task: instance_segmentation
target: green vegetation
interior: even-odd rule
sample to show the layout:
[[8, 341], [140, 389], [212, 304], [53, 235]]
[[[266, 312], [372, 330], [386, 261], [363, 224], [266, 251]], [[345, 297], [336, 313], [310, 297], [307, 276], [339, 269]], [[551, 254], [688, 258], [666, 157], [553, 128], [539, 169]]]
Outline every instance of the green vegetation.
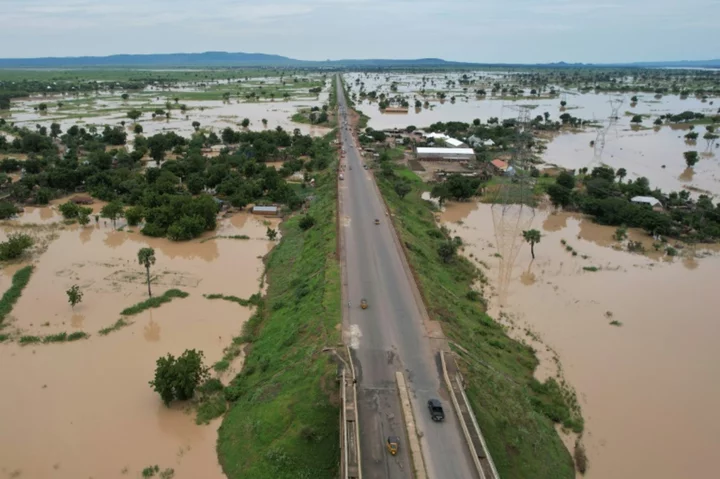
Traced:
[[114, 331], [116, 331], [132, 323], [129, 323], [122, 318], [118, 320], [112, 325], [112, 326], [101, 329], [98, 333], [103, 336], [108, 334]]
[[254, 294], [248, 299], [244, 299], [234, 296], [230, 295], [216, 294], [205, 294], [204, 297], [211, 300], [216, 299], [220, 299], [228, 301], [234, 302], [243, 306], [258, 306], [262, 303], [262, 299], [259, 294]]
[[[571, 180], [567, 183], [559, 177], [557, 183], [547, 190], [553, 204], [568, 210], [580, 211], [593, 217], [597, 223], [615, 226], [642, 228], [650, 234], [684, 239], [690, 241], [701, 241], [711, 242], [720, 240], [720, 203], [714, 204], [709, 196], [701, 194], [696, 201], [690, 197], [690, 192], [686, 190], [666, 194], [658, 189], [651, 189], [647, 178], [641, 177], [633, 181], [622, 182], [622, 177], [613, 168], [606, 166], [595, 167], [590, 173], [584, 172], [577, 177], [564, 173]], [[648, 205], [632, 203], [630, 199], [636, 196], [649, 196], [657, 199], [664, 208], [664, 211], [657, 211]], [[574, 187], [578, 182], [582, 184], [582, 188]]]
[[158, 308], [163, 304], [172, 301], [173, 298], [184, 298], [190, 295], [189, 294], [178, 289], [170, 289], [161, 295], [144, 301], [125, 309], [121, 313], [121, 315], [130, 316], [138, 314], [150, 308]]
[[[99, 131], [93, 126], [86, 128], [74, 124], [62, 133], [51, 127], [50, 137], [46, 128], [32, 129], [4, 123], [0, 126], [15, 137], [10, 143], [0, 135], [0, 153], [20, 153], [28, 155], [28, 160], [0, 159], [0, 173], [12, 173], [24, 168], [25, 174], [6, 188], [10, 197], [1, 212], [7, 217], [16, 213], [11, 203], [47, 204], [51, 199], [84, 187], [92, 196], [108, 202], [100, 214], [114, 224], [124, 214], [131, 226], [143, 223], [142, 234], [155, 237], [167, 237], [176, 241], [187, 241], [215, 228], [219, 205], [224, 202], [242, 208], [249, 203], [266, 203], [282, 204], [290, 210], [298, 210], [302, 205], [302, 199], [286, 179], [295, 172], [323, 170], [330, 162], [332, 150], [327, 139], [301, 135], [299, 131], [289, 133], [280, 128], [258, 132], [224, 129], [220, 136], [198, 129], [189, 140], [173, 132], [159, 133], [148, 137], [136, 135], [132, 153], [122, 149], [106, 151], [108, 147], [125, 145], [127, 139], [125, 130], [120, 126]], [[89, 221], [89, 209], [66, 203], [60, 207], [65, 217], [85, 224]], [[223, 143], [228, 147], [219, 156], [210, 158], [203, 156], [203, 148], [214, 146]], [[283, 168], [277, 170], [264, 163], [283, 160]], [[147, 156], [155, 161], [156, 168], [144, 168]], [[57, 141], [66, 151], [62, 156]], [[317, 117], [328, 116], [324, 110]], [[175, 156], [166, 160], [169, 151]]]
[[599, 271], [599, 268], [594, 266], [586, 266], [582, 268], [584, 269], [582, 270], [590, 272], [595, 272]]
[[330, 122], [330, 118], [328, 114], [328, 105], [326, 104], [321, 108], [316, 106], [309, 108], [305, 108], [301, 109], [291, 117], [291, 121], [298, 123], [329, 126]]
[[531, 254], [533, 259], [535, 259], [534, 249], [534, 245], [541, 241], [541, 235], [540, 231], [533, 229], [525, 231], [522, 232], [525, 241], [530, 244], [531, 248]]
[[11, 286], [0, 299], [0, 329], [5, 318], [11, 311], [17, 301], [20, 297], [23, 289], [27, 286], [33, 271], [33, 266], [27, 266], [20, 269], [13, 275]]
[[208, 370], [203, 364], [203, 352], [192, 349], [186, 351], [177, 358], [170, 354], [157, 360], [154, 379], [149, 383], [160, 396], [164, 404], [168, 407], [173, 400], [187, 400], [193, 398], [195, 391], [208, 377]]
[[22, 233], [13, 233], [8, 235], [8, 239], [5, 241], [0, 243], [0, 261], [6, 261], [19, 258], [29, 248], [34, 244], [34, 239], [29, 235]]
[[74, 306], [82, 302], [83, 293], [80, 290], [79, 285], [74, 285], [66, 291], [68, 298], [68, 302], [74, 310]]
[[[79, 331], [68, 334], [64, 332], [46, 336], [42, 338], [42, 343], [70, 342], [82, 339], [86, 339], [90, 336], [86, 333], [81, 331]], [[21, 342], [22, 344], [22, 337]]]
[[456, 350], [468, 387], [468, 395], [501, 476], [506, 479], [521, 478], [574, 478], [573, 460], [552, 425], [555, 421], [575, 431], [582, 431], [583, 423], [574, 395], [553, 379], [541, 384], [532, 376], [538, 362], [531, 348], [509, 338], [502, 327], [486, 314], [482, 301], [478, 301], [476, 295], [467, 295], [476, 281], [484, 282], [481, 271], [463, 256], [455, 255], [448, 261], [440, 254], [439, 247], [451, 240], [445, 230], [436, 227], [431, 206], [420, 197], [424, 187], [419, 181], [412, 183], [414, 190], [401, 199], [394, 190], [392, 178], [379, 177], [379, 187], [394, 216], [394, 223], [416, 277], [430, 316], [440, 322], [448, 339], [459, 346]]
[[148, 289], [148, 296], [152, 298], [151, 283], [151, 277], [150, 270], [151, 266], [155, 264], [156, 260], [155, 253], [153, 248], [146, 247], [140, 249], [137, 254], [139, 264], [145, 267], [146, 271], [146, 277]]
[[334, 398], [338, 387], [335, 380], [336, 366], [331, 357], [321, 351], [324, 346], [337, 344], [340, 340], [339, 326], [341, 313], [340, 272], [336, 256], [336, 195], [334, 174], [317, 176], [318, 186], [308, 211], [313, 217], [325, 219], [304, 231], [299, 227], [300, 217], [292, 217], [281, 225], [282, 238], [268, 256], [267, 263], [268, 293], [250, 320], [246, 323], [241, 340], [251, 343], [244, 369], [225, 390], [225, 396], [232, 404], [219, 431], [218, 452], [224, 472], [230, 479], [245, 478], [261, 479], [336, 478], [339, 460], [338, 435], [338, 405]]

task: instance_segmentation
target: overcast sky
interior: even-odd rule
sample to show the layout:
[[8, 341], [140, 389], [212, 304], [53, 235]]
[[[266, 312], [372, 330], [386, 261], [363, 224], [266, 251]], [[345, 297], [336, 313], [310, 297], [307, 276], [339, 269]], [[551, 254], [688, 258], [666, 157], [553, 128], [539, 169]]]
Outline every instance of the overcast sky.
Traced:
[[269, 53], [309, 60], [356, 58], [403, 58], [440, 57], [448, 60], [482, 62], [605, 62], [659, 60], [708, 59], [720, 57], [720, 0], [309, 0], [0, 0], [0, 57], [76, 56], [127, 53], [155, 53], [229, 51]]

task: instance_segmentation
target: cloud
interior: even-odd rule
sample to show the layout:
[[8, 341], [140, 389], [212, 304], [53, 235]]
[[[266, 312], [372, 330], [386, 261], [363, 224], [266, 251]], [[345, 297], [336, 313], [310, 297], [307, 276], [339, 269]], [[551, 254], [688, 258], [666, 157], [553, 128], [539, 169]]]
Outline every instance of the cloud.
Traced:
[[[712, 20], [720, 14], [720, 0], [498, 0], [127, 0], [111, 2], [104, 0], [2, 0], [3, 28], [0, 33], [0, 57], [92, 55], [214, 50], [267, 52], [307, 59], [388, 57], [403, 58], [433, 56], [466, 61], [509, 62], [564, 61], [614, 61], [673, 58], [681, 55], [691, 59], [717, 56], [713, 47], [720, 39], [720, 29], [714, 28]], [[693, 38], [692, 48], [681, 48], [677, 41], [682, 38]]]

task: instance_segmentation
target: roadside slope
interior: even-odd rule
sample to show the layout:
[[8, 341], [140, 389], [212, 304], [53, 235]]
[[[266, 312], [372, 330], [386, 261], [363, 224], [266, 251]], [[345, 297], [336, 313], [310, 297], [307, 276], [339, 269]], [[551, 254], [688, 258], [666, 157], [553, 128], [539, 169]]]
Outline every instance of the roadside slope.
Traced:
[[268, 290], [264, 301], [245, 329], [242, 339], [249, 343], [245, 365], [241, 374], [237, 376], [226, 390], [226, 397], [233, 403], [219, 430], [218, 453], [224, 471], [229, 478], [319, 479], [336, 477], [339, 459], [338, 387], [335, 380], [336, 365], [322, 349], [326, 345], [335, 346], [340, 340], [340, 271], [336, 256], [336, 192], [334, 174], [315, 176], [319, 184], [308, 212], [315, 220], [315, 225], [304, 231], [300, 226], [303, 215], [298, 215], [281, 224], [282, 239], [267, 257]]

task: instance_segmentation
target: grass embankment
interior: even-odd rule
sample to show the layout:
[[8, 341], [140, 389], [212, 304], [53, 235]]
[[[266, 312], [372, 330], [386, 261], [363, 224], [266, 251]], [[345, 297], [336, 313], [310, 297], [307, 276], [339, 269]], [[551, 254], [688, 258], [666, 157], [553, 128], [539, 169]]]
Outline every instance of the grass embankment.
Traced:
[[430, 315], [433, 319], [441, 322], [445, 336], [469, 352], [459, 354], [461, 367], [468, 385], [468, 395], [502, 479], [574, 478], [574, 469], [571, 457], [553, 427], [554, 420], [578, 431], [582, 429], [582, 420], [567, 404], [565, 390], [553, 380], [541, 384], [532, 377], [538, 362], [530, 348], [508, 337], [503, 328], [486, 314], [482, 299], [472, 288], [474, 281], [483, 280], [482, 273], [469, 261], [458, 254], [445, 264], [438, 253], [439, 246], [448, 240], [446, 233], [435, 224], [431, 206], [419, 196], [426, 187], [414, 174], [403, 168], [396, 170], [396, 174], [412, 179], [413, 191], [402, 200], [394, 191], [391, 180], [377, 178], [384, 197], [395, 215], [394, 223], [414, 271]]
[[309, 213], [320, 221], [306, 231], [301, 230], [298, 215], [281, 224], [282, 239], [269, 255], [266, 262], [268, 286], [267, 295], [245, 327], [243, 340], [249, 343], [244, 369], [225, 390], [225, 397], [233, 402], [219, 431], [218, 454], [225, 474], [231, 479], [243, 478], [264, 479], [336, 478], [339, 461], [338, 422], [337, 385], [335, 381], [336, 366], [329, 356], [321, 351], [324, 346], [335, 346], [340, 340], [339, 324], [341, 319], [340, 272], [336, 256], [336, 193], [333, 175], [322, 177]]
[[5, 318], [12, 310], [15, 304], [21, 296], [23, 290], [29, 281], [33, 271], [33, 266], [27, 266], [20, 269], [13, 275], [11, 286], [0, 299], [0, 328], [2, 328], [2, 324]]
[[151, 308], [158, 308], [163, 304], [172, 301], [173, 298], [185, 298], [190, 294], [177, 289], [171, 289], [159, 296], [150, 298], [125, 309], [121, 313], [121, 315], [128, 316], [135, 315]]

